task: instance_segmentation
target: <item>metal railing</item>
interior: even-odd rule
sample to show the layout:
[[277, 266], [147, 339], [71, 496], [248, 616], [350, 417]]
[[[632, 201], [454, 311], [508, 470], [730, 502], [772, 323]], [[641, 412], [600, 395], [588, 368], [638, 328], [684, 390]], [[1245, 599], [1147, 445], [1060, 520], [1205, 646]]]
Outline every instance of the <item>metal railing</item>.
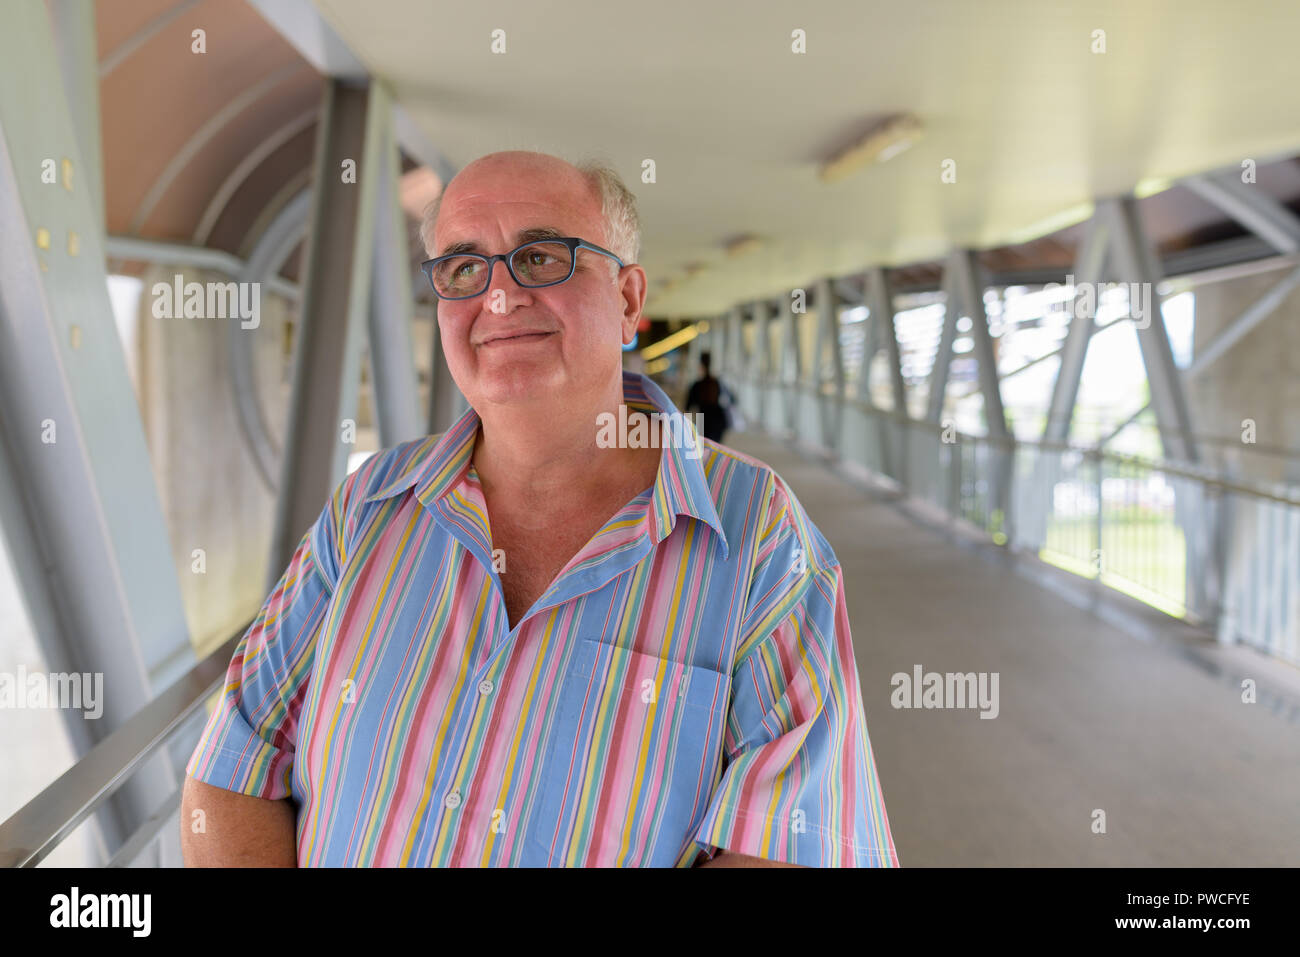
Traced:
[[[35, 867], [128, 780], [133, 772], [168, 744], [173, 735], [191, 718], [221, 683], [235, 650], [250, 622], [93, 748], [60, 777], [0, 825], [0, 867]], [[180, 806], [181, 786], [162, 798], [155, 809], [112, 855], [106, 867], [129, 866], [154, 841], [163, 825], [174, 816]]]
[[875, 407], [854, 397], [838, 398], [831, 388], [742, 380], [738, 391], [744, 413], [774, 432], [790, 436], [822, 453], [893, 481], [903, 492], [985, 532], [995, 543], [1026, 552], [1216, 633], [1221, 641], [1245, 644], [1292, 663], [1300, 663], [1300, 491], [1283, 486], [1269, 488], [1226, 479], [1206, 469], [1067, 444], [972, 435]]
[[[1300, 526], [1300, 495], [1289, 489], [1268, 490], [1226, 480], [1191, 467], [1066, 444], [975, 436], [801, 385], [744, 382], [737, 389], [745, 414], [769, 429], [894, 481], [904, 492], [987, 534], [995, 543], [1031, 553], [1066, 570], [1135, 597], [1167, 613], [1214, 629], [1222, 641], [1243, 643], [1300, 665]], [[249, 623], [89, 752], [58, 779], [0, 825], [0, 866], [35, 866], [119, 789], [135, 770], [161, 749], [217, 688]], [[147, 848], [180, 807], [179, 785], [114, 853], [107, 866], [127, 866]]]

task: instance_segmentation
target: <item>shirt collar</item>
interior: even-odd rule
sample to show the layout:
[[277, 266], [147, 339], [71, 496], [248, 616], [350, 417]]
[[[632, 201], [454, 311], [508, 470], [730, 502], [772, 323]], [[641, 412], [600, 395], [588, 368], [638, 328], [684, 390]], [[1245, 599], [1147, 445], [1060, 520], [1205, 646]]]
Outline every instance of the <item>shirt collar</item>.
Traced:
[[[697, 433], [690, 416], [682, 416], [683, 428], [690, 430], [691, 440], [680, 443], [670, 442], [663, 449], [650, 503], [649, 526], [653, 545], [657, 545], [671, 533], [679, 515], [695, 518], [715, 529], [724, 558], [728, 550], [725, 533], [703, 468], [704, 454], [714, 455]], [[414, 487], [417, 499], [430, 509], [467, 477], [480, 421], [477, 413], [470, 407], [444, 434], [425, 440], [433, 443], [396, 476], [367, 498], [367, 502], [384, 499]], [[624, 402], [631, 408], [681, 415], [672, 401], [658, 385], [642, 374], [625, 370], [622, 374]]]

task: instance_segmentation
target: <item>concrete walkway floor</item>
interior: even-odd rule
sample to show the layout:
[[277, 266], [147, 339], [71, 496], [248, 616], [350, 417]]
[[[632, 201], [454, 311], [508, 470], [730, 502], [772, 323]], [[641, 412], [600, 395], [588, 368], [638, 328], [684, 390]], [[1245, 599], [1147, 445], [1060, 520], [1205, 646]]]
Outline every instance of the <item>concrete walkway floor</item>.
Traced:
[[[1094, 609], [1062, 596], [1077, 584], [1055, 584], [1037, 561], [1009, 562], [1004, 550], [961, 542], [950, 530], [910, 514], [888, 496], [846, 480], [819, 462], [757, 432], [728, 434], [726, 443], [769, 464], [785, 478], [833, 547], [843, 567], [867, 722], [895, 843], [902, 866], [1300, 866], [1300, 670], [1246, 649], [1221, 647], [1173, 621], [1089, 584]], [[978, 709], [904, 709], [891, 706], [892, 676], [925, 671], [999, 673], [997, 718], [981, 719]], [[1242, 703], [1241, 679], [1257, 681], [1259, 703]], [[1094, 833], [1097, 810], [1104, 812], [1105, 833]]]

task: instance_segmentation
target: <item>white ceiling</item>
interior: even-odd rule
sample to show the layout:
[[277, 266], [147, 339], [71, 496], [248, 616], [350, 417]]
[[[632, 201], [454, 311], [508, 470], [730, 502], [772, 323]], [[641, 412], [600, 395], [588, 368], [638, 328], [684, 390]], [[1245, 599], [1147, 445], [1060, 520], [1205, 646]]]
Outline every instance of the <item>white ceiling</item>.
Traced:
[[[906, 2], [747, 0], [741, 4], [687, 0], [454, 3], [423, 0], [315, 0], [317, 7], [372, 73], [387, 81], [436, 145], [458, 166], [499, 149], [537, 149], [575, 159], [595, 154], [614, 164], [637, 195], [644, 226], [642, 262], [651, 280], [652, 315], [710, 315], [734, 304], [875, 264], [899, 265], [939, 257], [953, 244], [985, 247], [1028, 240], [1081, 219], [1091, 198], [1128, 191], [1141, 182], [1300, 152], [1300, 4], [1291, 0], [910, 0]], [[912, 111], [927, 131], [909, 152], [826, 186], [815, 176], [821, 161], [859, 136], [876, 117]], [[747, 232], [767, 237], [760, 249], [728, 258], [723, 241]], [[957, 183], [942, 183], [939, 169], [944, 159], [956, 160]], [[806, 30], [807, 53], [791, 53], [791, 32]], [[491, 53], [491, 32], [506, 30], [506, 54]], [[657, 183], [641, 183], [642, 160], [656, 161]], [[1095, 29], [1105, 30], [1106, 53], [1091, 53]], [[706, 267], [686, 279], [689, 262]]]

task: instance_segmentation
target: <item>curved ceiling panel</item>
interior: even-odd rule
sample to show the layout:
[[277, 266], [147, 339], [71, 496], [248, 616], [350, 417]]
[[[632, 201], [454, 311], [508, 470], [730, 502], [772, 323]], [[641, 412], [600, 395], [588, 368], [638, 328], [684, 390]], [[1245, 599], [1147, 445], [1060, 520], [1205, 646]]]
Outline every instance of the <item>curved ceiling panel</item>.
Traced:
[[[127, 44], [132, 52], [101, 80], [100, 98], [108, 233], [138, 235], [149, 238], [189, 240], [211, 196], [245, 152], [307, 106], [320, 80], [299, 55], [246, 4], [215, 0], [196, 3], [157, 4], [139, 12], [129, 31], [120, 24], [116, 4], [101, 2], [97, 8], [101, 56]], [[203, 29], [206, 53], [193, 52], [192, 30]], [[133, 37], [143, 35], [143, 40], [131, 46]]]
[[[369, 70], [390, 82], [397, 97], [456, 166], [495, 149], [536, 148], [572, 157], [595, 153], [610, 159], [638, 193], [645, 223], [644, 263], [652, 279], [651, 307], [659, 314], [711, 313], [736, 301], [877, 263], [904, 264], [939, 258], [953, 244], [980, 248], [1026, 242], [1082, 219], [1093, 199], [1255, 157], [1262, 163], [1300, 149], [1300, 61], [1292, 50], [1300, 25], [1300, 4], [1257, 0], [1099, 0], [1086, 4], [1043, 3], [1039, 0], [914, 0], [905, 4], [837, 0], [796, 6], [781, 0], [723, 4], [668, 0], [612, 10], [604, 0], [507, 4], [446, 6], [418, 0], [316, 0], [316, 5]], [[875, 119], [898, 112], [914, 113], [925, 127], [923, 137], [907, 152], [827, 186], [816, 176], [822, 163]], [[765, 239], [749, 253], [728, 257], [722, 243], [745, 233]], [[656, 161], [656, 183], [640, 180], [645, 159]], [[806, 34], [806, 53], [791, 52], [795, 29]], [[493, 30], [504, 30], [505, 53], [492, 53]], [[955, 182], [940, 178], [945, 160], [953, 161]], [[680, 280], [667, 291], [653, 280]], [[705, 266], [686, 279], [689, 263]]]

